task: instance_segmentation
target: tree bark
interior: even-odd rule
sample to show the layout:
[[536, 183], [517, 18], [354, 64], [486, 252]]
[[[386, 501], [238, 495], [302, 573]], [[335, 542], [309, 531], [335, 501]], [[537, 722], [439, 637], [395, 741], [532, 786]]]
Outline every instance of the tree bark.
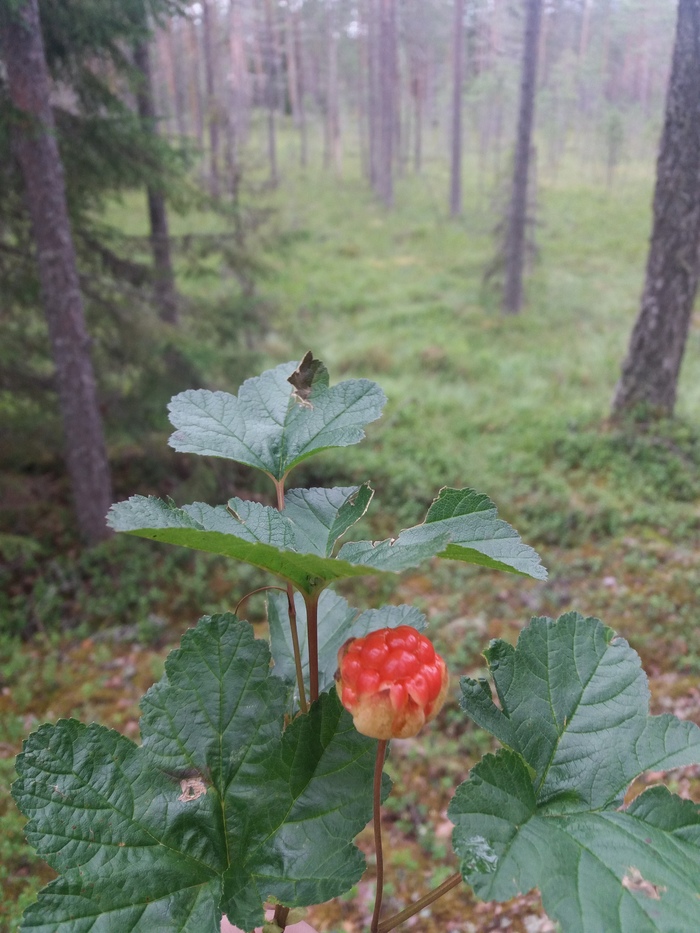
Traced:
[[197, 32], [197, 25], [193, 19], [187, 18], [187, 57], [190, 63], [190, 81], [189, 85], [190, 95], [190, 107], [193, 118], [193, 129], [200, 148], [204, 148], [204, 110], [200, 78], [200, 59], [199, 42]]
[[[171, 258], [167, 211], [163, 192], [150, 183], [147, 187], [147, 198], [150, 227], [150, 238], [153, 257], [155, 299], [161, 320], [172, 325], [177, 324], [178, 308], [177, 294]], [[134, 50], [134, 62], [141, 78], [136, 94], [138, 114], [147, 131], [157, 134], [157, 120], [153, 96], [149, 50], [147, 42], [143, 41], [137, 44]]]
[[6, 9], [0, 11], [0, 44], [5, 62], [10, 99], [17, 112], [11, 127], [12, 146], [24, 178], [27, 204], [30, 213], [43, 301], [55, 370], [64, 433], [66, 462], [71, 483], [79, 531], [92, 545], [111, 535], [104, 519], [112, 500], [110, 475], [78, 275], [76, 259], [66, 201], [64, 174], [56, 139], [55, 125], [50, 103], [50, 80], [45, 57], [37, 0], [24, 0], [13, 14]]
[[325, 25], [327, 60], [325, 121], [324, 126], [324, 169], [332, 169], [339, 176], [341, 171], [341, 151], [338, 88], [338, 47], [335, 29], [335, 8], [333, 4], [327, 2], [325, 14]]
[[229, 0], [229, 20], [228, 24], [229, 36], [230, 84], [229, 107], [230, 146], [234, 172], [238, 174], [238, 165], [240, 158], [240, 151], [247, 133], [250, 114], [251, 94], [245, 45], [243, 13], [241, 0]]
[[277, 158], [276, 125], [277, 91], [277, 53], [275, 37], [275, 25], [271, 0], [264, 0], [265, 34], [264, 46], [265, 50], [266, 94], [267, 111], [269, 177], [271, 186], [276, 187], [279, 181]]
[[613, 414], [618, 416], [645, 405], [650, 414], [672, 415], [675, 406], [678, 380], [700, 274], [700, 0], [679, 0], [676, 37], [657, 167], [657, 175], [653, 206], [653, 225], [641, 304], [612, 404]]
[[379, 21], [380, 17], [379, 8], [380, 0], [366, 0], [367, 8], [366, 19], [367, 27], [368, 89], [367, 105], [368, 123], [368, 175], [370, 183], [375, 192], [378, 191], [380, 171], [380, 141], [381, 123], [380, 82]]
[[308, 163], [308, 137], [305, 101], [306, 84], [305, 79], [304, 58], [298, 11], [290, 9], [293, 50], [296, 63], [296, 77], [298, 112], [298, 125], [300, 137], [300, 165], [304, 170]]
[[393, 207], [394, 199], [394, 188], [393, 177], [396, 131], [396, 83], [397, 77], [396, 50], [396, 7], [395, 0], [379, 0], [378, 70], [379, 88], [379, 143], [377, 192], [387, 208]]
[[450, 203], [450, 216], [456, 217], [462, 214], [462, 89], [464, 73], [464, 0], [455, 0], [454, 11], [452, 120]]
[[517, 314], [521, 310], [523, 298], [523, 274], [527, 217], [528, 180], [531, 155], [531, 141], [535, 101], [538, 48], [542, 6], [542, 0], [526, 0], [526, 13], [521, 80], [518, 127], [514, 163], [513, 179], [506, 240], [506, 263], [503, 302], [503, 312], [509, 314]]
[[219, 124], [219, 107], [216, 84], [216, 65], [215, 44], [213, 34], [216, 27], [216, 7], [211, 5], [211, 0], [202, 0], [202, 22], [205, 77], [207, 105], [207, 119], [209, 138], [210, 191], [213, 198], [218, 200], [220, 192], [219, 151], [220, 147]]

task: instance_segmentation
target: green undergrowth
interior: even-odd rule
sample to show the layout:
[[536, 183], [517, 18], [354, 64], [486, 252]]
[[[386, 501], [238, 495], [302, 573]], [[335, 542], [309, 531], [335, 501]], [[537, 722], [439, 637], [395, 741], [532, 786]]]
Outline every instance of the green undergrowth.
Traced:
[[480, 279], [492, 251], [490, 201], [467, 170], [464, 218], [448, 221], [442, 201], [444, 178], [407, 176], [397, 183], [396, 210], [389, 214], [373, 201], [363, 183], [350, 176], [341, 182], [315, 174], [312, 180], [290, 172], [276, 198], [280, 218], [296, 235], [264, 288], [279, 309], [277, 331], [268, 335], [266, 347], [277, 358], [301, 356], [312, 333], [333, 373], [379, 379], [390, 399], [381, 424], [369, 426], [370, 443], [362, 446], [349, 474], [344, 456], [330, 451], [321, 461], [329, 476], [356, 481], [376, 477], [378, 506], [402, 523], [414, 522], [433, 491], [443, 485], [488, 487], [503, 514], [538, 543], [570, 546], [615, 536], [647, 524], [695, 535], [699, 524], [690, 503], [698, 499], [700, 368], [698, 331], [691, 331], [680, 385], [677, 422], [612, 428], [608, 423], [610, 404], [638, 306], [650, 224], [652, 170], [630, 164], [610, 191], [572, 162], [553, 181], [541, 180], [538, 196], [538, 260], [528, 280], [526, 309], [516, 318], [504, 318]]
[[88, 637], [104, 629], [119, 633], [122, 639], [157, 644], [167, 638], [174, 627], [186, 625], [197, 612], [215, 612], [230, 601], [235, 604], [243, 593], [263, 582], [260, 574], [253, 570], [234, 566], [230, 562], [216, 556], [158, 548], [145, 541], [137, 546], [120, 538], [111, 539], [90, 550], [72, 550], [64, 554], [48, 554], [28, 547], [25, 539], [20, 547], [13, 539], [4, 540], [0, 535], [0, 634], [25, 638], [52, 631], [70, 632], [74, 638]]

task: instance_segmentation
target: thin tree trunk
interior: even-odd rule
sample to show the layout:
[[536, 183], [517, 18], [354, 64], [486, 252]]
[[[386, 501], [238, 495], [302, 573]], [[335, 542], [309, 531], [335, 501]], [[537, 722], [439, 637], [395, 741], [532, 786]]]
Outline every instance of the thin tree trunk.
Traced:
[[380, 166], [381, 104], [380, 81], [380, 53], [379, 46], [380, 28], [379, 23], [380, 17], [379, 5], [382, 0], [367, 0], [367, 34], [368, 56], [368, 102], [369, 174], [369, 180], [373, 189], [378, 193], [379, 187]]
[[300, 164], [302, 168], [306, 168], [308, 161], [308, 132], [305, 102], [306, 90], [306, 85], [304, 65], [304, 58], [302, 44], [302, 37], [300, 33], [299, 18], [296, 11], [292, 11], [292, 34], [294, 51], [296, 56], [297, 70], [298, 106], [298, 122], [300, 137]]
[[340, 131], [338, 92], [338, 51], [334, 20], [334, 5], [330, 2], [326, 3], [326, 29], [327, 63], [325, 139], [324, 154], [324, 167], [328, 169], [332, 168], [336, 174], [340, 174], [341, 166]]
[[186, 107], [182, 71], [179, 65], [180, 57], [179, 44], [177, 35], [179, 24], [170, 19], [165, 32], [165, 47], [167, 51], [168, 66], [170, 73], [170, 80], [174, 97], [175, 120], [178, 134], [182, 137], [186, 136], [186, 123], [185, 119]]
[[285, 46], [287, 65], [287, 86], [290, 106], [294, 125], [298, 128], [300, 121], [298, 67], [298, 63], [294, 23], [296, 12], [289, 3], [286, 8], [285, 31]]
[[251, 101], [251, 87], [244, 36], [243, 0], [230, 0], [229, 13], [229, 42], [231, 73], [231, 113], [229, 118], [232, 128], [232, 150], [234, 165], [238, 163], [241, 148], [247, 138], [249, 128]]
[[380, 144], [378, 188], [378, 193], [386, 207], [392, 207], [394, 202], [394, 193], [393, 176], [396, 130], [396, 15], [395, 0], [379, 0], [379, 88], [380, 110], [379, 140]]
[[[155, 299], [161, 320], [173, 326], [177, 321], [178, 303], [170, 251], [167, 211], [163, 192], [152, 184], [147, 184], [147, 197], [150, 227], [150, 239], [153, 256], [154, 270]], [[134, 47], [134, 63], [141, 76], [136, 95], [138, 114], [147, 131], [157, 135], [157, 120], [153, 97], [149, 50], [147, 42], [143, 40]]]
[[196, 23], [188, 18], [186, 31], [187, 33], [188, 57], [190, 64], [190, 108], [192, 116], [193, 128], [200, 148], [204, 148], [204, 112], [200, 76], [200, 54]]
[[369, 75], [369, 59], [367, 9], [366, 1], [360, 0], [358, 4], [358, 37], [356, 45], [358, 53], [357, 64], [358, 71], [357, 94], [357, 122], [361, 172], [365, 177], [369, 178], [368, 114], [367, 110], [369, 89], [368, 85]]
[[462, 214], [462, 92], [464, 72], [464, 0], [455, 0], [454, 11], [453, 60], [452, 128], [451, 153], [450, 213], [453, 218]]
[[640, 311], [632, 333], [628, 352], [612, 404], [613, 415], [620, 415], [644, 404], [654, 414], [672, 415], [675, 406], [678, 380], [700, 274], [700, 0], [679, 0], [677, 27], [671, 74], [666, 103], [665, 121], [660, 144], [653, 209], [653, 225]]
[[273, 15], [271, 0], [264, 0], [265, 28], [265, 60], [268, 139], [268, 153], [270, 177], [270, 185], [277, 186], [279, 179], [277, 161], [276, 122], [275, 116], [277, 104], [277, 67]]
[[6, 9], [0, 11], [0, 42], [3, 52], [10, 99], [18, 113], [11, 126], [12, 147], [23, 174], [36, 251], [38, 269], [54, 364], [64, 431], [66, 461], [71, 483], [79, 529], [89, 543], [95, 543], [110, 536], [105, 517], [112, 500], [110, 475], [82, 301], [74, 246], [67, 209], [64, 174], [56, 139], [55, 125], [50, 103], [50, 80], [44, 52], [37, 0], [24, 0], [13, 13]]
[[220, 191], [219, 151], [220, 147], [219, 128], [219, 106], [217, 97], [216, 78], [215, 44], [213, 35], [216, 28], [216, 7], [211, 5], [211, 0], [202, 0], [202, 20], [205, 75], [207, 106], [207, 119], [209, 139], [210, 191], [213, 198], [218, 199]]
[[[164, 29], [160, 30], [156, 37], [158, 52], [157, 61], [161, 63], [164, 73], [163, 77], [168, 89], [168, 108], [169, 132], [181, 137], [185, 135], [184, 122], [184, 110], [178, 86], [178, 79], [175, 64], [175, 57], [173, 27], [172, 21], [168, 21]], [[151, 68], [151, 93], [153, 96], [153, 72], [158, 73], [158, 68]]]
[[541, 20], [542, 0], [527, 0], [522, 66], [518, 128], [514, 164], [513, 180], [506, 241], [506, 262], [503, 311], [508, 314], [517, 314], [521, 311], [523, 296], [523, 274], [528, 196], [528, 181], [531, 156], [531, 141], [534, 113], [538, 51], [538, 40]]

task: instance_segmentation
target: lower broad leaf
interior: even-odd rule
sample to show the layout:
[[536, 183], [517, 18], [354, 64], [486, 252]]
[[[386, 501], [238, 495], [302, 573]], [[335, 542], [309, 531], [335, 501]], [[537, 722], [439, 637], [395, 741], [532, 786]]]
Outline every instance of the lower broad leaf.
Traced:
[[62, 933], [217, 933], [222, 913], [247, 931], [264, 921], [264, 901], [273, 896], [295, 907], [343, 893], [361, 877], [365, 860], [351, 841], [371, 817], [375, 742], [357, 733], [334, 693], [325, 696], [284, 731], [287, 687], [271, 673], [268, 645], [254, 638], [251, 627], [228, 614], [203, 618], [168, 658], [164, 678], [143, 698], [142, 747], [113, 730], [66, 719], [30, 735], [16, 764], [20, 776], [12, 790], [19, 807], [29, 818], [27, 838], [61, 876], [45, 888], [25, 915], [22, 930]]
[[[473, 770], [470, 779], [458, 788], [448, 813], [455, 825], [453, 844], [462, 861], [462, 874], [480, 898], [503, 901], [539, 886], [546, 913], [560, 922], [565, 933], [688, 933], [697, 930], [700, 913], [700, 806], [670, 794], [663, 786], [649, 789], [625, 810], [567, 810], [565, 802], [538, 807], [531, 772], [520, 755], [510, 750], [487, 756]], [[485, 840], [496, 856], [495, 866], [475, 863], [474, 850], [483, 850]]]

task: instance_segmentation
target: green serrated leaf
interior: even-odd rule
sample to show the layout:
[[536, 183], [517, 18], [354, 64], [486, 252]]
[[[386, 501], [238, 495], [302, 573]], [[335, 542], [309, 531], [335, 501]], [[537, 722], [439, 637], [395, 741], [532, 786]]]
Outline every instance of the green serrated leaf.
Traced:
[[[662, 786], [648, 790], [624, 811], [614, 809], [566, 811], [539, 807], [527, 765], [517, 752], [503, 751], [486, 757], [474, 768], [470, 779], [458, 788], [447, 813], [455, 824], [454, 847], [461, 860], [464, 878], [482, 899], [504, 901], [538, 886], [546, 912], [568, 933], [691, 933], [698, 927], [700, 889], [700, 806], [670, 794]], [[473, 863], [474, 842], [486, 840], [497, 858], [487, 871]]]
[[[288, 906], [303, 906], [322, 902], [342, 893], [361, 877], [365, 867], [363, 854], [350, 842], [371, 817], [370, 778], [376, 744], [356, 731], [349, 716], [333, 692], [321, 696], [308, 715], [296, 718], [284, 734], [281, 759], [274, 770], [268, 768], [263, 795], [258, 791], [258, 800], [251, 803], [248, 819], [255, 826], [258, 848], [252, 843], [241, 857], [234, 856], [224, 878], [223, 908], [230, 920], [247, 929], [257, 920], [258, 906], [271, 894]], [[390, 789], [384, 781], [385, 794]]]
[[[320, 596], [318, 608], [318, 636], [319, 688], [322, 693], [333, 686], [337, 663], [338, 650], [349, 637], [361, 637], [380, 628], [409, 625], [420, 631], [424, 631], [428, 620], [417, 608], [407, 605], [383, 607], [362, 612], [350, 606], [344, 598], [327, 589]], [[287, 684], [292, 696], [291, 712], [300, 708], [290, 627], [287, 595], [272, 591], [268, 596], [268, 619], [270, 631], [271, 649], [274, 664], [273, 673]], [[306, 608], [302, 598], [296, 594], [295, 601], [298, 633], [305, 681], [308, 682], [309, 666], [306, 619]]]
[[295, 907], [342, 893], [360, 878], [365, 862], [351, 840], [371, 817], [371, 792], [376, 742], [357, 733], [334, 693], [326, 695], [283, 733], [287, 686], [271, 674], [267, 643], [255, 640], [251, 627], [228, 614], [205, 618], [183, 638], [182, 647], [169, 656], [164, 677], [143, 699], [142, 747], [109, 729], [68, 720], [42, 728], [28, 739], [16, 765], [20, 776], [12, 791], [21, 810], [29, 817], [28, 838], [62, 876], [47, 886], [25, 916], [23, 929], [56, 933], [184, 931], [216, 933], [222, 912], [246, 931], [263, 922], [263, 900], [272, 895]]
[[[424, 523], [401, 532], [398, 538], [379, 542], [364, 541], [344, 543], [336, 557], [330, 556], [337, 539], [364, 514], [373, 493], [368, 484], [363, 486], [331, 489], [290, 490], [285, 497], [286, 508], [283, 512], [250, 500], [231, 499], [227, 507], [195, 503], [181, 508], [157, 498], [137, 496], [111, 507], [107, 523], [117, 531], [229, 556], [252, 564], [283, 577], [305, 593], [315, 592], [335, 580], [368, 574], [401, 572], [437, 555], [542, 578], [547, 575], [535, 551], [525, 545], [511, 527], [496, 517], [495, 508], [482, 508], [487, 499], [468, 490], [443, 490], [431, 507]], [[454, 513], [458, 499], [464, 509], [473, 505], [477, 512], [441, 519], [448, 503]], [[487, 555], [499, 553], [498, 561]]]
[[479, 685], [465, 677], [462, 681], [462, 708], [483, 728], [495, 735], [502, 743], [520, 753], [535, 771], [538, 799], [542, 802], [562, 796], [577, 799], [582, 807], [603, 807], [618, 804], [631, 780], [643, 771], [673, 768], [700, 762], [700, 729], [691, 722], [683, 722], [670, 715], [649, 717], [649, 688], [637, 653], [601, 621], [571, 612], [556, 621], [537, 617], [521, 632], [516, 650], [494, 642], [486, 655], [502, 706], [499, 710]]
[[[457, 790], [448, 814], [455, 824], [454, 847], [461, 859], [464, 877], [482, 898], [504, 900], [539, 886], [546, 911], [561, 923], [566, 933], [640, 933], [644, 931], [691, 932], [700, 916], [700, 808], [655, 787], [624, 810], [617, 809], [630, 782], [645, 770], [662, 770], [700, 762], [700, 727], [668, 715], [649, 716], [649, 688], [637, 654], [600, 621], [569, 612], [557, 621], [538, 617], [521, 633], [516, 649], [496, 640], [485, 653], [501, 705], [497, 708], [486, 683], [462, 678], [462, 706], [471, 718], [509, 747], [507, 751], [485, 758]], [[496, 870], [487, 873], [473, 863], [474, 837], [485, 839], [497, 855]]]
[[[114, 530], [142, 537], [228, 556], [264, 569], [287, 580], [304, 592], [311, 593], [335, 580], [367, 574], [368, 569], [324, 555], [334, 544], [333, 535], [340, 535], [358, 518], [367, 506], [371, 492], [368, 486], [329, 490], [290, 491], [285, 501], [291, 501], [291, 510], [283, 512], [250, 500], [231, 499], [228, 506], [212, 507], [201, 502], [181, 507], [154, 497], [135, 496], [126, 501], [113, 505], [108, 515], [108, 523]], [[322, 536], [320, 541], [312, 542], [309, 537], [312, 528]]]
[[297, 550], [330, 558], [335, 544], [341, 536], [365, 514], [373, 496], [373, 489], [367, 483], [358, 487], [292, 489], [285, 496], [285, 517], [291, 521], [295, 528], [295, 546]]
[[536, 552], [524, 543], [512, 527], [497, 517], [495, 505], [488, 497], [468, 488], [458, 490], [444, 487], [432, 504], [423, 523], [401, 532], [397, 538], [378, 542], [349, 542], [342, 547], [338, 555], [340, 559], [384, 570], [402, 571], [434, 556], [458, 560], [542, 579], [546, 579], [546, 572]]
[[[172, 931], [214, 930], [221, 913], [218, 909], [222, 875], [226, 865], [224, 839], [217, 839], [213, 829], [215, 819], [214, 798], [206, 793], [193, 800], [182, 801], [179, 782], [161, 771], [136, 745], [115, 731], [95, 724], [85, 725], [74, 720], [60, 720], [55, 726], [45, 725], [27, 739], [16, 766], [20, 777], [12, 789], [19, 808], [31, 819], [26, 829], [28, 841], [62, 877], [49, 884], [25, 913], [21, 930], [73, 933], [89, 929], [118, 929], [127, 933], [163, 928], [163, 917], [172, 917]], [[91, 926], [103, 914], [100, 927]]]
[[223, 457], [261, 469], [280, 481], [293, 467], [312, 455], [330, 447], [341, 447], [358, 443], [364, 436], [364, 427], [380, 417], [386, 398], [376, 383], [363, 379], [345, 381], [329, 388], [327, 371], [321, 362], [305, 358], [300, 367], [294, 362], [283, 364], [243, 383], [237, 396], [222, 392], [191, 390], [175, 396], [169, 404], [170, 419], [176, 430], [168, 442], [178, 451]]

